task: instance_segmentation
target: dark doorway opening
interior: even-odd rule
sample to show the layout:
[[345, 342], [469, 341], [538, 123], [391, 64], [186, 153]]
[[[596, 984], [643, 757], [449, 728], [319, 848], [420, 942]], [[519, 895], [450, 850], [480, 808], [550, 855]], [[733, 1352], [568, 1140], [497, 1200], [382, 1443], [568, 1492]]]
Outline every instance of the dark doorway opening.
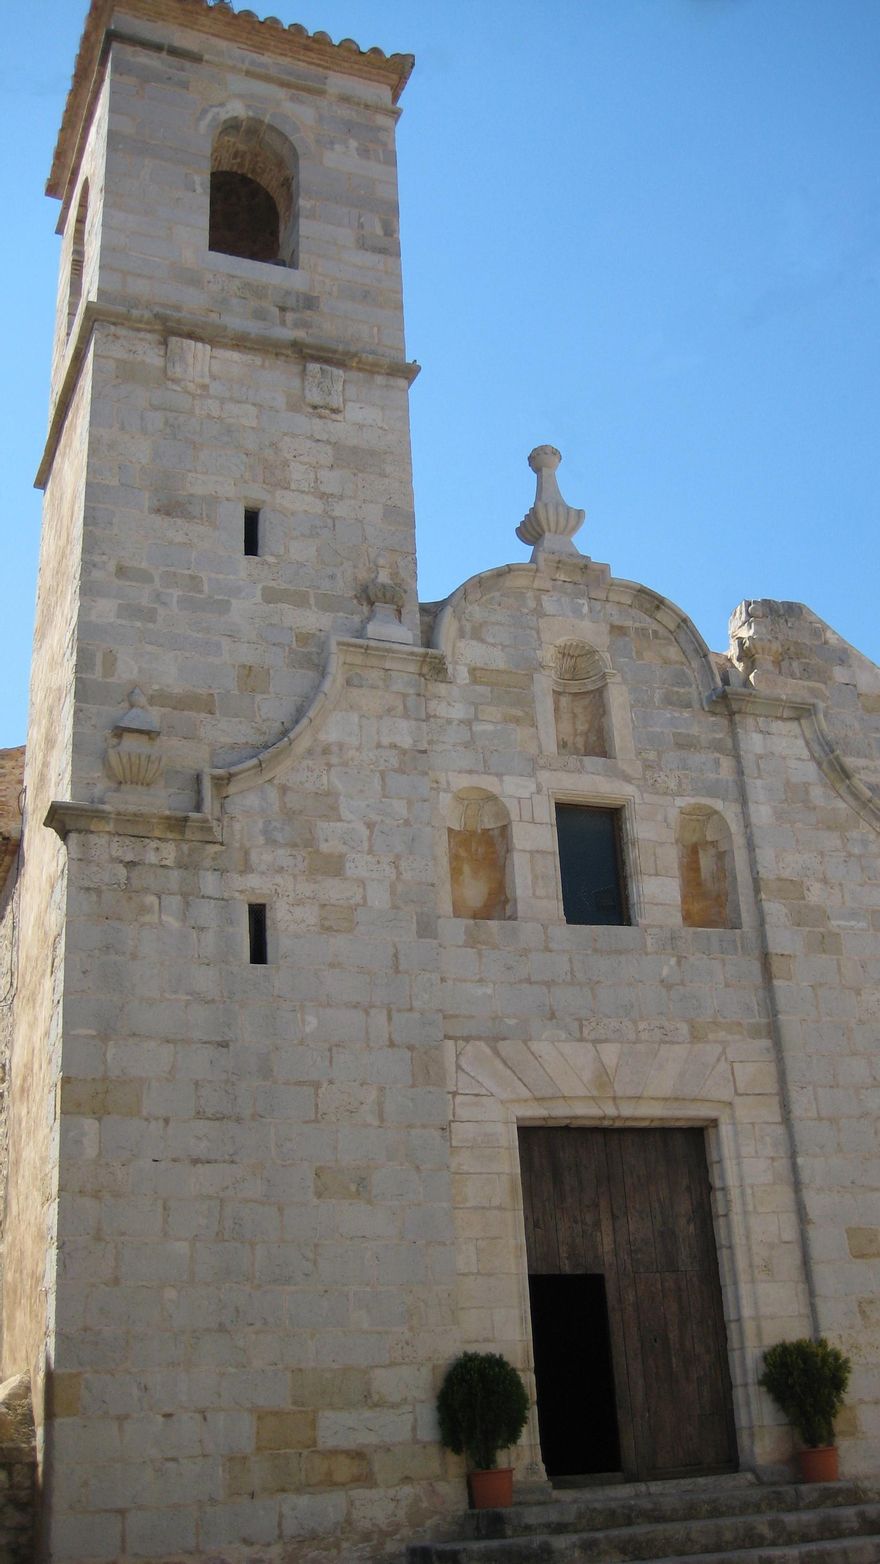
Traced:
[[549, 1478], [620, 1472], [621, 1464], [605, 1283], [603, 1275], [574, 1274], [570, 1275], [530, 1275], [529, 1281], [541, 1454]]

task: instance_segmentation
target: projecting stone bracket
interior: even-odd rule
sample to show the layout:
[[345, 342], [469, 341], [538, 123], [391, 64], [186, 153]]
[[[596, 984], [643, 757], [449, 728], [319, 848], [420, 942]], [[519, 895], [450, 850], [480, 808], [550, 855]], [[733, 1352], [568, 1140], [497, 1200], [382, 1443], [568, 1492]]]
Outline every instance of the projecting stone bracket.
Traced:
[[199, 811], [187, 813], [55, 800], [51, 803], [44, 819], [44, 825], [55, 831], [63, 841], [72, 832], [78, 832], [220, 843], [222, 839], [221, 821]]

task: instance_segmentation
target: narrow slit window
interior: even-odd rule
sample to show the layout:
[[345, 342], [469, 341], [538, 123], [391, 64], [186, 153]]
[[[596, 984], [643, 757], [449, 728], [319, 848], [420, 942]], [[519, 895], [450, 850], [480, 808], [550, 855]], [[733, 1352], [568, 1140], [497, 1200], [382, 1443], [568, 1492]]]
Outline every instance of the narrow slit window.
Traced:
[[244, 512], [244, 556], [258, 556], [260, 552], [260, 510], [256, 508], [245, 507]]
[[248, 926], [250, 963], [263, 965], [268, 963], [267, 919], [267, 905], [260, 903], [250, 903], [248, 907]]
[[620, 809], [558, 804], [556, 808], [557, 833], [565, 921], [572, 924], [626, 925], [631, 922], [624, 874]]

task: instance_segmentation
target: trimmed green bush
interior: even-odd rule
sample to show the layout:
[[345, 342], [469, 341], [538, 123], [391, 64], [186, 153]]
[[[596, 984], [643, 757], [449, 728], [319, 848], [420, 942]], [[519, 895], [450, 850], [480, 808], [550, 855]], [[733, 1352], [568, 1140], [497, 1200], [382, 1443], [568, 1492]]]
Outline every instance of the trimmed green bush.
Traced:
[[456, 1359], [447, 1371], [438, 1398], [437, 1406], [442, 1443], [456, 1454], [464, 1453], [473, 1470], [490, 1470], [496, 1466], [499, 1451], [515, 1443], [526, 1424], [529, 1406], [527, 1394], [519, 1372], [500, 1354], [467, 1352]]
[[800, 1435], [805, 1445], [813, 1448], [834, 1444], [834, 1421], [842, 1406], [851, 1373], [851, 1361], [838, 1349], [831, 1346], [824, 1337], [816, 1341], [801, 1339], [776, 1344], [764, 1354], [764, 1370], [758, 1383], [768, 1391]]

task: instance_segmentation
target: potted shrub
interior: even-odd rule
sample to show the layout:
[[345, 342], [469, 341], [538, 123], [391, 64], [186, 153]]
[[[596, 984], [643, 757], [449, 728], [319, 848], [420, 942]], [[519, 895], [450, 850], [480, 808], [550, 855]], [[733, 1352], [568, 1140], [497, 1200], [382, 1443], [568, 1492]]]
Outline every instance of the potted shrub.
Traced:
[[802, 1479], [807, 1482], [836, 1481], [838, 1476], [838, 1453], [834, 1443], [834, 1421], [842, 1406], [851, 1371], [851, 1361], [823, 1337], [815, 1341], [804, 1339], [777, 1343], [764, 1354], [764, 1370], [759, 1381], [781, 1408], [807, 1447], [799, 1452]]
[[455, 1454], [464, 1454], [471, 1468], [468, 1479], [471, 1504], [474, 1509], [507, 1506], [512, 1503], [512, 1468], [497, 1468], [498, 1453], [516, 1442], [526, 1424], [529, 1404], [524, 1384], [517, 1370], [500, 1354], [468, 1352], [458, 1356], [446, 1373], [437, 1401], [441, 1441]]

